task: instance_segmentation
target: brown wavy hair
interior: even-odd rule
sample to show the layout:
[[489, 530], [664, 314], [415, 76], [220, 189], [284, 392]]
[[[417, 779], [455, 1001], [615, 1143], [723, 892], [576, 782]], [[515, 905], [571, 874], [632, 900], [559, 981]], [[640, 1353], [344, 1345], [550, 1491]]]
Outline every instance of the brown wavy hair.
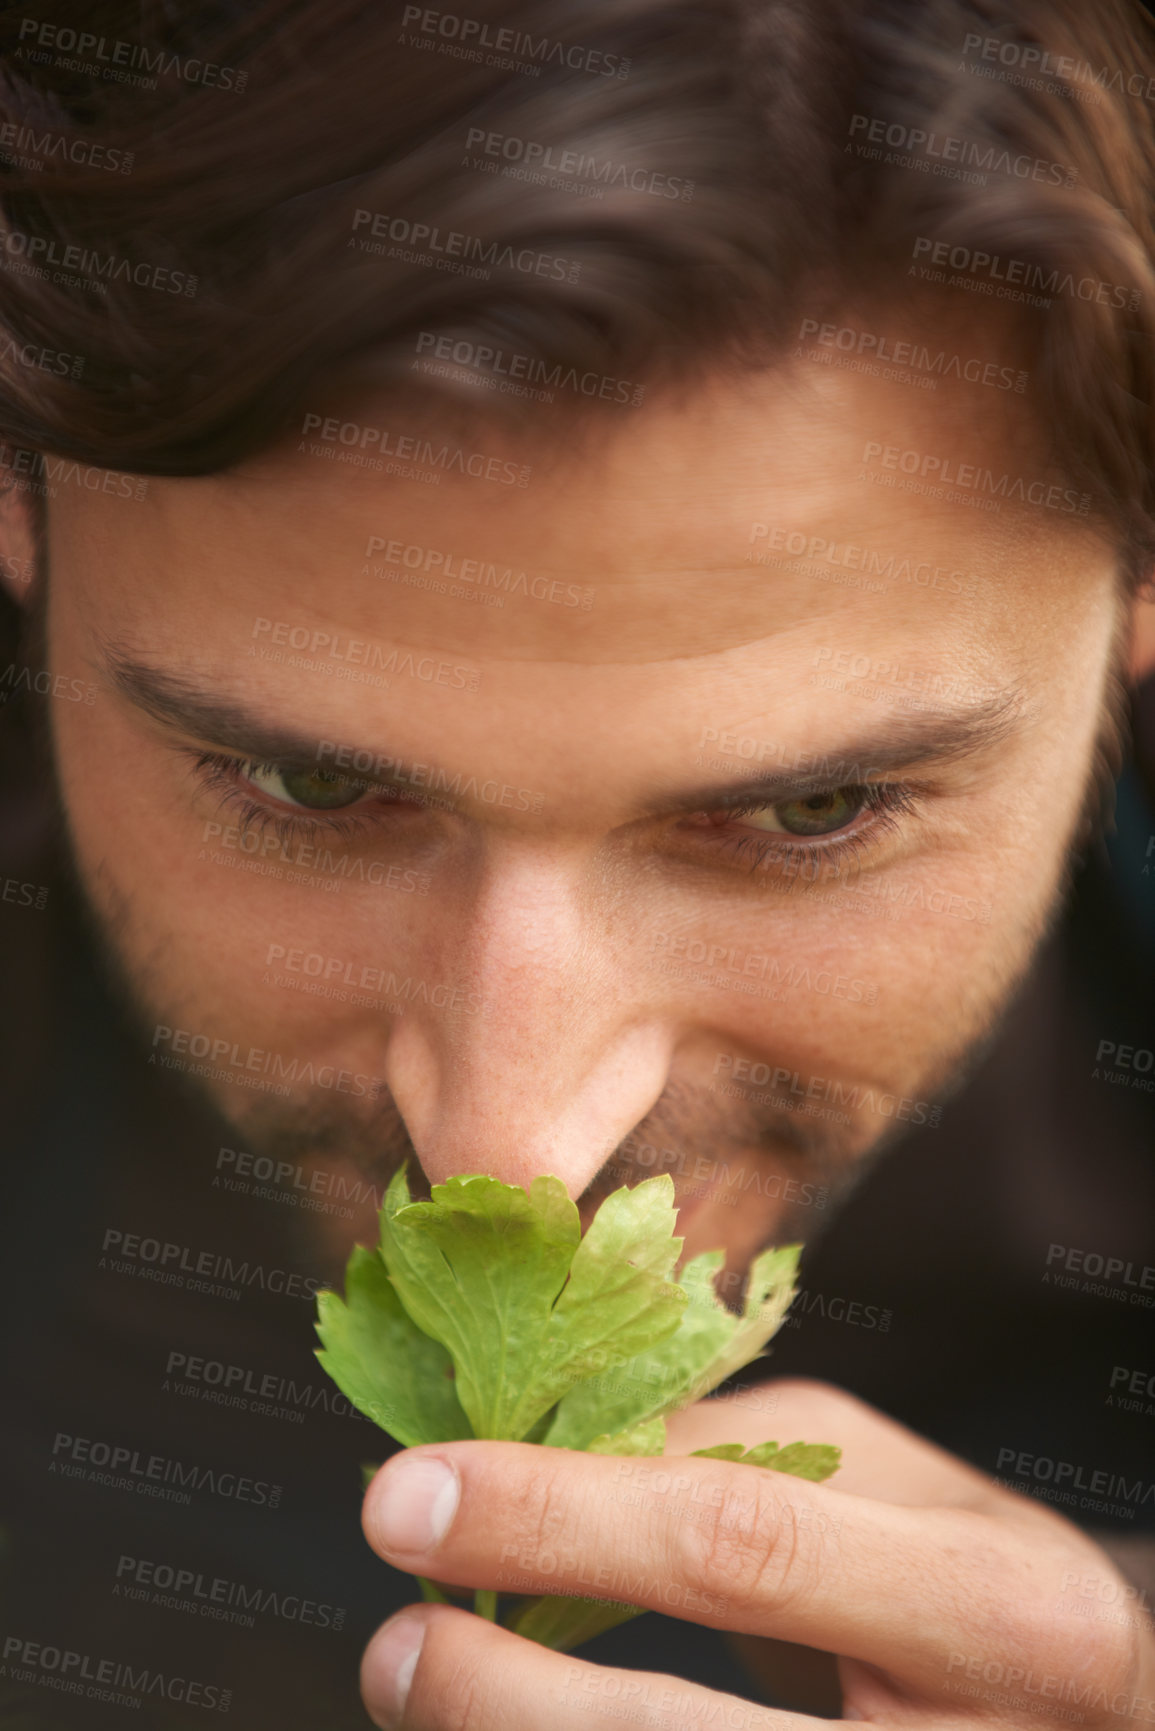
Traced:
[[[418, 331], [502, 346], [562, 366], [674, 385], [718, 368], [769, 364], [793, 339], [800, 309], [837, 308], [866, 285], [902, 304], [915, 245], [1016, 259], [1036, 284], [1079, 284], [1016, 310], [1040, 426], [1069, 477], [1092, 492], [1135, 576], [1155, 562], [1152, 209], [1155, 73], [1151, 21], [1131, 0], [450, 0], [433, 9], [367, 0], [264, 0], [264, 4], [167, 7], [64, 0], [46, 17], [17, 6], [0, 15], [0, 440], [134, 473], [185, 475], [221, 470], [274, 438], [317, 381], [340, 376], [374, 389], [406, 381]], [[956, 140], [962, 160], [992, 172], [929, 172], [919, 136]], [[597, 196], [578, 197], [563, 174], [524, 166], [527, 144], [536, 163], [578, 163]], [[486, 414], [517, 418], [525, 408], [488, 392]], [[438, 259], [400, 242], [435, 231]], [[971, 294], [978, 325], [996, 304]], [[526, 257], [564, 261], [543, 271], [523, 268]]]

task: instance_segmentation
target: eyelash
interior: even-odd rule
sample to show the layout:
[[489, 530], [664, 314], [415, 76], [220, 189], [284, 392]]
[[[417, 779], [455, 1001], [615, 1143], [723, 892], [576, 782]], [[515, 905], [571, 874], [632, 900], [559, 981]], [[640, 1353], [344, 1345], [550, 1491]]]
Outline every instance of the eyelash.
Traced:
[[[869, 822], [847, 833], [804, 843], [785, 839], [782, 835], [718, 834], [714, 847], [736, 859], [748, 860], [753, 874], [773, 859], [784, 879], [815, 879], [824, 866], [840, 867], [865, 857], [882, 838], [899, 828], [899, 819], [919, 809], [919, 791], [904, 783], [862, 784], [863, 801], [854, 819], [869, 813]], [[350, 810], [350, 815], [313, 816], [278, 810], [260, 801], [254, 791], [245, 788], [242, 778], [246, 773], [287, 771], [291, 765], [236, 758], [222, 753], [195, 751], [186, 753], [202, 786], [220, 796], [220, 808], [239, 812], [241, 832], [275, 833], [282, 846], [311, 843], [323, 838], [360, 836], [370, 826], [369, 811], [382, 806], [409, 806], [419, 802], [384, 798]], [[765, 802], [725, 808], [727, 818], [738, 818], [765, 809]]]
[[[747, 832], [718, 838], [718, 846], [732, 857], [749, 860], [752, 875], [773, 860], [779, 875], [793, 881], [813, 881], [824, 868], [833, 868], [836, 872], [865, 858], [883, 838], [898, 830], [902, 818], [915, 812], [921, 804], [920, 791], [905, 783], [864, 783], [853, 789], [864, 797], [853, 822], [866, 813], [870, 821], [839, 835], [836, 831], [830, 838], [816, 837], [808, 842], [789, 840], [779, 834], [759, 836]], [[726, 808], [726, 817], [737, 818], [765, 809], [765, 802]], [[799, 800], [808, 797], [805, 791], [798, 793]]]
[[[288, 771], [291, 765], [237, 758], [221, 753], [199, 751], [186, 753], [192, 760], [194, 773], [203, 787], [220, 796], [220, 810], [233, 809], [239, 813], [241, 832], [274, 833], [284, 848], [294, 844], [306, 844], [336, 836], [348, 839], [361, 835], [368, 827], [369, 802], [344, 816], [339, 813], [325, 816], [278, 810], [260, 801], [254, 790], [245, 786], [242, 779], [245, 773]], [[398, 800], [382, 803], [399, 804], [412, 803]]]

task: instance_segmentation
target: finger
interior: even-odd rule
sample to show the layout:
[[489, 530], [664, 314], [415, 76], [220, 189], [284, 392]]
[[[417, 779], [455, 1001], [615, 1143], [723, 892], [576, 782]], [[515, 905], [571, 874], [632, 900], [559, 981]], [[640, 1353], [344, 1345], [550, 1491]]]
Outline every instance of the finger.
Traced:
[[623, 1601], [738, 1633], [769, 1635], [887, 1667], [932, 1690], [942, 1677], [942, 1654], [956, 1646], [964, 1626], [1004, 1627], [1011, 1643], [1021, 1627], [1025, 1644], [1053, 1624], [1046, 1587], [1049, 1534], [1032, 1534], [1030, 1544], [988, 1518], [957, 1510], [905, 1509], [745, 1465], [702, 1459], [625, 1460], [519, 1444], [477, 1441], [407, 1450], [383, 1466], [366, 1495], [363, 1519], [370, 1544], [399, 1568], [460, 1584], [515, 1593], [563, 1594]]
[[439, 1606], [415, 1606], [397, 1614], [372, 1639], [362, 1660], [361, 1689], [367, 1712], [381, 1731], [461, 1731], [542, 1731], [588, 1731], [609, 1721], [644, 1724], [654, 1731], [684, 1731], [687, 1725], [726, 1726], [741, 1731], [814, 1731], [830, 1722], [770, 1709], [661, 1674], [605, 1668], [550, 1651], [468, 1613]]

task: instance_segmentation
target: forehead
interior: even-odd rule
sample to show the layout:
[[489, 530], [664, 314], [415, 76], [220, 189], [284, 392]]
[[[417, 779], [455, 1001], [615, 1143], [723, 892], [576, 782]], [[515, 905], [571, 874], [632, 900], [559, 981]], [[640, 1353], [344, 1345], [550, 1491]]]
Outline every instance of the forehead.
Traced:
[[822, 362], [813, 348], [776, 367], [576, 420], [564, 400], [535, 406], [533, 423], [519, 430], [399, 397], [337, 410], [324, 401], [303, 410], [292, 435], [226, 475], [150, 482], [144, 500], [64, 489], [53, 505], [53, 548], [81, 588], [80, 605], [93, 624], [138, 623], [174, 645], [216, 641], [223, 655], [265, 639], [300, 648], [325, 631], [434, 648], [483, 661], [623, 665], [693, 660], [762, 643], [877, 647], [883, 640], [966, 659], [996, 635], [1047, 634], [1057, 609], [1039, 610], [1037, 586], [1046, 581], [1053, 600], [1103, 548], [1077, 494], [1047, 464], [1029, 396], [948, 376], [928, 388]]

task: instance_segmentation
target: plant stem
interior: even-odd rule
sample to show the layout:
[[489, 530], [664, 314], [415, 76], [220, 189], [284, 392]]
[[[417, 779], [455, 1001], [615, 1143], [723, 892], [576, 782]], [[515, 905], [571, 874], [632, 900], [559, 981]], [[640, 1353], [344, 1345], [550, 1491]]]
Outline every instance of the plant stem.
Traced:
[[477, 1589], [474, 1594], [474, 1613], [493, 1622], [497, 1622], [497, 1594], [496, 1590]]
[[445, 1593], [430, 1580], [419, 1575], [418, 1579], [423, 1599], [427, 1602], [441, 1603], [446, 1604], [450, 1602]]

